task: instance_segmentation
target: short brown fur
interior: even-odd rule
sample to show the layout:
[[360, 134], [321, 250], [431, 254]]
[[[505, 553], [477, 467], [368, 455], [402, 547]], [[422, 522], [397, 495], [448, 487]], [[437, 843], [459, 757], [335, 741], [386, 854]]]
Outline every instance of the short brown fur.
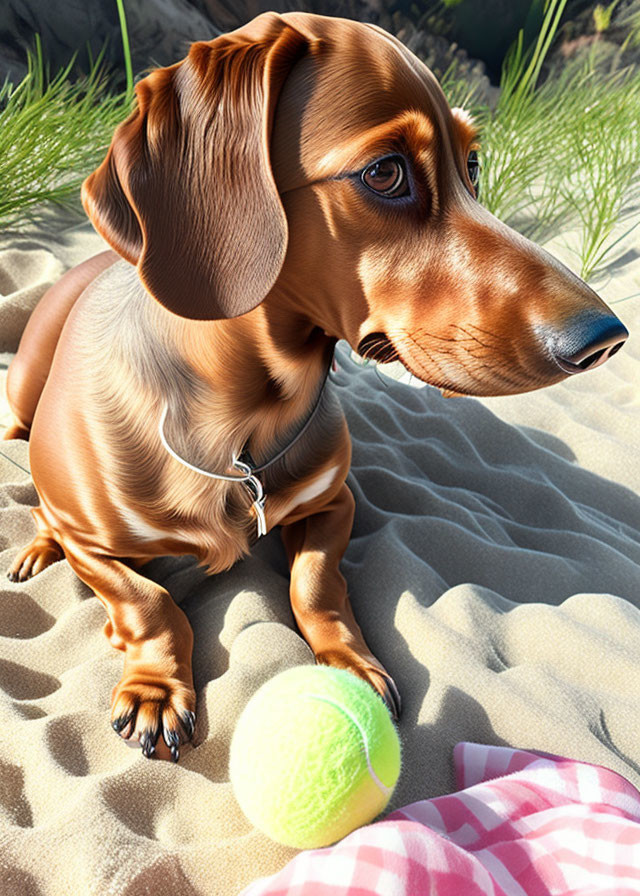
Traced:
[[[348, 542], [355, 504], [345, 481], [351, 460], [346, 423], [330, 387], [320, 394], [336, 340], [343, 337], [356, 349], [367, 336], [389, 346], [414, 374], [455, 394], [508, 394], [556, 382], [565, 377], [539, 333], [564, 330], [578, 313], [611, 314], [594, 292], [544, 252], [493, 218], [476, 202], [465, 162], [476, 135], [466, 113], [452, 112], [431, 72], [397, 41], [373, 26], [311, 15], [266, 13], [232, 34], [194, 45], [185, 61], [149, 74], [137, 87], [137, 108], [117, 130], [105, 161], [86, 181], [82, 197], [93, 224], [114, 248], [67, 273], [44, 297], [30, 320], [10, 371], [8, 393], [15, 420], [6, 438], [30, 438], [30, 463], [41, 505], [33, 511], [39, 534], [12, 564], [11, 577], [22, 582], [62, 556], [102, 600], [108, 616], [104, 633], [124, 655], [124, 673], [112, 696], [112, 721], [119, 734], [140, 739], [145, 755], [178, 756], [179, 743], [192, 737], [196, 700], [191, 671], [193, 632], [166, 590], [136, 570], [158, 554], [194, 554], [211, 574], [228, 568], [251, 547], [256, 525], [251, 499], [241, 485], [213, 480], [182, 466], [163, 449], [157, 429], [162, 409], [167, 404], [166, 438], [178, 455], [204, 470], [224, 472], [246, 445], [259, 464], [287, 445], [321, 399], [309, 428], [282, 459], [265, 470], [267, 527], [280, 526], [291, 569], [291, 603], [297, 623], [319, 661], [350, 669], [371, 683], [397, 716], [401, 704], [394, 680], [369, 650], [352, 613], [339, 563]], [[388, 152], [403, 154], [412, 173], [411, 201], [391, 202], [369, 192], [358, 172]]]

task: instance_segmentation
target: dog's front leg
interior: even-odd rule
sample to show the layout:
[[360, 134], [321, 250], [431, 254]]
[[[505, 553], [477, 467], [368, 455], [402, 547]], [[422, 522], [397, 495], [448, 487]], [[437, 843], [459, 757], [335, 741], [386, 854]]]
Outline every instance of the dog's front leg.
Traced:
[[282, 538], [288, 555], [291, 572], [290, 596], [292, 609], [299, 629], [313, 651], [318, 663], [347, 669], [367, 681], [383, 698], [394, 718], [398, 718], [401, 708], [400, 696], [392, 678], [370, 651], [355, 619], [347, 593], [346, 583], [339, 570], [339, 564], [349, 541], [354, 513], [354, 500], [348, 486], [344, 484], [337, 496], [319, 512], [282, 527]]
[[[139, 574], [120, 560], [95, 553], [65, 540], [64, 548], [67, 559], [76, 573], [95, 593], [105, 606], [108, 616], [104, 631], [112, 645], [125, 653], [124, 670], [121, 680], [112, 691], [111, 726], [125, 739], [138, 738], [145, 756], [157, 755], [178, 760], [180, 740], [190, 740], [193, 734], [195, 719], [195, 695], [192, 676], [193, 633], [186, 616], [163, 587]], [[168, 749], [164, 749], [159, 739], [161, 733]]]

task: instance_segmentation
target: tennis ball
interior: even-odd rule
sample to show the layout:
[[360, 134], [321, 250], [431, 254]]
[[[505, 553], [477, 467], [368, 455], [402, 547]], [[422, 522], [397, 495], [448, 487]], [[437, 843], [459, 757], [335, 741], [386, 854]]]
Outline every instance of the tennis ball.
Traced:
[[286, 670], [264, 684], [252, 697], [239, 718], [232, 740], [230, 755], [230, 777], [237, 800], [249, 820], [272, 839], [295, 848], [316, 848], [334, 843], [356, 828], [373, 820], [387, 805], [400, 772], [400, 742], [385, 704], [369, 685], [349, 672], [324, 666], [301, 666]]

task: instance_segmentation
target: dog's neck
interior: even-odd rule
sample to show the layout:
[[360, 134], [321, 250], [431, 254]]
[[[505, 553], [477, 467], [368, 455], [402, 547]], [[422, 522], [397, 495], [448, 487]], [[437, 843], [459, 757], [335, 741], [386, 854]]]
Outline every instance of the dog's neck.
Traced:
[[280, 447], [284, 435], [295, 433], [296, 424], [302, 425], [316, 402], [323, 385], [336, 340], [296, 312], [285, 310], [275, 301], [264, 303], [240, 318], [209, 322], [180, 319], [175, 326], [173, 340], [182, 357], [186, 358], [203, 385], [203, 398], [192, 403], [191, 413], [197, 418], [190, 421], [190, 428], [204, 434], [210, 428], [212, 444], [224, 439], [223, 432], [233, 434], [232, 441], [243, 440], [257, 461], [266, 459], [276, 446]]

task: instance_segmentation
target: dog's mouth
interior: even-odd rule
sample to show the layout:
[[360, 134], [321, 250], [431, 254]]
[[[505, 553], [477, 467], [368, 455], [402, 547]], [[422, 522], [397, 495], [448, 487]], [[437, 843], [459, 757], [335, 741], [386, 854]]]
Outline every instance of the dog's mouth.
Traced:
[[386, 333], [381, 331], [369, 334], [360, 341], [357, 348], [357, 352], [361, 357], [384, 364], [398, 361], [414, 376], [422, 382], [436, 386], [444, 397], [465, 397], [468, 393], [453, 389], [446, 385], [441, 385], [437, 383], [431, 383], [415, 373], [411, 365], [407, 364]]
[[362, 357], [381, 363], [390, 363], [394, 361], [402, 361], [399, 354], [388, 337], [384, 332], [374, 332], [364, 337], [359, 343], [357, 349], [357, 353]]

